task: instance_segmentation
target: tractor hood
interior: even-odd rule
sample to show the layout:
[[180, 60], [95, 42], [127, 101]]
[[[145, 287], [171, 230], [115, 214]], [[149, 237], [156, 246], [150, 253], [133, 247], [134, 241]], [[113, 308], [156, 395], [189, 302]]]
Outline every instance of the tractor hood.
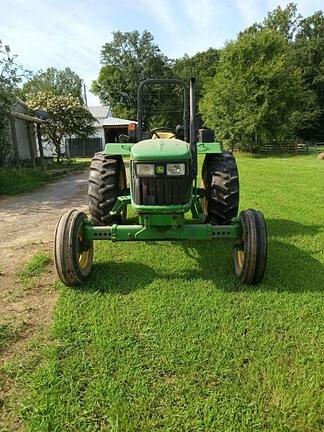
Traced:
[[167, 161], [182, 160], [187, 160], [191, 158], [190, 148], [190, 144], [184, 141], [176, 139], [148, 139], [139, 142], [133, 145], [131, 149], [131, 159], [134, 160], [150, 161], [161, 160]]

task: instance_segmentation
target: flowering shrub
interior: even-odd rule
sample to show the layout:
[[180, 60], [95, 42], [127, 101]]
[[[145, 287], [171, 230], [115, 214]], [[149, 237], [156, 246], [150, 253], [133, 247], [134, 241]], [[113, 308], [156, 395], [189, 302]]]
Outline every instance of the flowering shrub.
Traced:
[[60, 147], [63, 137], [73, 135], [82, 139], [87, 139], [93, 135], [94, 131], [94, 119], [90, 112], [80, 103], [79, 99], [71, 95], [56, 95], [51, 92], [40, 91], [36, 93], [27, 95], [27, 103], [30, 109], [35, 110], [40, 109], [44, 110], [48, 113], [49, 117], [42, 127], [42, 133], [43, 137], [54, 145], [56, 154], [60, 157], [61, 153]]

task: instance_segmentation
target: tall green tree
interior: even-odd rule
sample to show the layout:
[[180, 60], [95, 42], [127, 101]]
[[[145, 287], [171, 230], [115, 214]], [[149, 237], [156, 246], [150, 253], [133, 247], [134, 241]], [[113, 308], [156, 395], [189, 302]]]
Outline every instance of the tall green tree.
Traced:
[[[185, 55], [181, 58], [174, 60], [172, 68], [172, 72], [174, 76], [183, 79], [184, 81], [188, 81], [190, 77], [196, 77], [196, 102], [199, 103], [203, 95], [203, 90], [204, 86], [209, 79], [215, 76], [219, 59], [220, 50], [214, 48], [210, 48], [207, 50], [196, 54], [192, 56]], [[200, 115], [198, 113], [198, 127], [201, 127], [203, 122]]]
[[261, 30], [268, 29], [275, 30], [283, 35], [287, 40], [291, 42], [293, 40], [298, 28], [300, 21], [302, 17], [298, 12], [297, 5], [291, 2], [283, 9], [280, 5], [272, 11], [268, 12], [264, 20], [260, 23], [255, 23], [244, 30], [239, 34], [241, 35], [247, 33], [254, 33]]
[[312, 110], [307, 116], [307, 109], [304, 114], [303, 120], [297, 127], [296, 132], [299, 137], [308, 140], [324, 140], [324, 65], [324, 18], [322, 10], [304, 19], [298, 12], [296, 3], [290, 3], [284, 8], [279, 7], [268, 13], [262, 23], [257, 23], [247, 29], [242, 33], [253, 33], [267, 29], [275, 30], [284, 36], [288, 42], [291, 49], [291, 61], [294, 66], [301, 70], [302, 78], [304, 85], [315, 93], [315, 104], [317, 105], [318, 117], [314, 116]]
[[303, 122], [306, 116], [316, 117], [317, 113], [313, 93], [303, 87], [301, 71], [292, 64], [290, 47], [285, 37], [275, 30], [266, 29], [260, 31], [241, 34], [235, 42], [228, 43], [221, 55], [216, 76], [205, 86], [205, 94], [200, 105], [201, 111], [207, 126], [215, 129], [219, 138], [232, 147], [249, 148], [256, 152], [260, 150], [263, 144], [270, 140], [279, 140], [292, 137], [297, 123]]
[[197, 100], [199, 100], [202, 95], [203, 91], [203, 86], [207, 79], [215, 76], [219, 59], [220, 50], [213, 48], [209, 48], [207, 51], [199, 52], [191, 57], [186, 54], [181, 58], [175, 60], [172, 67], [172, 71], [175, 76], [187, 81], [190, 77], [195, 76], [197, 80], [196, 92]]
[[285, 36], [288, 41], [292, 41], [295, 35], [298, 30], [300, 21], [302, 17], [298, 12], [297, 5], [294, 3], [289, 3], [284, 9], [280, 6], [268, 13], [263, 22], [263, 25], [259, 26], [262, 28], [266, 28], [278, 31]]
[[316, 119], [312, 119], [301, 128], [299, 128], [299, 135], [306, 139], [324, 141], [324, 14], [320, 11], [307, 18], [301, 20], [296, 36], [294, 44], [294, 62], [301, 70], [303, 79], [308, 88], [314, 91], [316, 95], [316, 100], [321, 114]]
[[[93, 82], [92, 91], [99, 96], [101, 101], [112, 106], [114, 115], [133, 119], [136, 117], [137, 95], [137, 88], [140, 82], [148, 78], [162, 78], [170, 75], [170, 70], [169, 61], [154, 42], [154, 38], [150, 32], [144, 31], [141, 35], [138, 31], [128, 32], [122, 32], [118, 31], [113, 33], [113, 40], [102, 47], [101, 56], [101, 62], [102, 66], [99, 73], [98, 79]], [[164, 101], [167, 101], [167, 96], [164, 89], [155, 88], [155, 90], [151, 89], [146, 95], [145, 102], [144, 118], [147, 125], [154, 115], [158, 116], [164, 113], [162, 107]], [[159, 103], [158, 99], [159, 95], [161, 100]]]
[[24, 95], [42, 92], [51, 93], [58, 96], [65, 96], [70, 95], [77, 98], [82, 102], [82, 79], [73, 71], [68, 67], [62, 70], [59, 70], [51, 66], [44, 71], [40, 71], [37, 73], [28, 81], [23, 86], [22, 91]]

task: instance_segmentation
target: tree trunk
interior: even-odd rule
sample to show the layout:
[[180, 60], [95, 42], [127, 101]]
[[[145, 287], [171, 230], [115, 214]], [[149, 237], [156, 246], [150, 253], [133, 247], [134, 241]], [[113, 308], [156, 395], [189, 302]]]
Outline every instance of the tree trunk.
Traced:
[[27, 137], [29, 149], [30, 158], [33, 168], [36, 168], [35, 153], [34, 155], [33, 140], [32, 138], [33, 134], [33, 130], [32, 132], [33, 125], [28, 121], [26, 122], [27, 130]]
[[11, 118], [10, 122], [12, 138], [13, 147], [14, 151], [14, 155], [17, 166], [20, 168], [20, 160], [18, 143], [17, 138], [15, 123], [15, 119], [13, 118]]
[[53, 143], [55, 147], [55, 151], [57, 155], [57, 163], [60, 163], [61, 159], [61, 140], [56, 137], [52, 139]]
[[36, 128], [37, 134], [37, 138], [40, 155], [40, 159], [42, 168], [45, 170], [45, 165], [43, 149], [42, 142], [41, 132], [41, 128], [39, 123], [37, 123]]

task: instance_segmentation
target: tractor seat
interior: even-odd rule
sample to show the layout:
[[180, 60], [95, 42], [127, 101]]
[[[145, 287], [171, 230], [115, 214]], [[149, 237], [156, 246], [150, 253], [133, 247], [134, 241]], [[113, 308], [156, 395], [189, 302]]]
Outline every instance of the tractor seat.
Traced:
[[169, 132], [159, 132], [158, 135], [160, 136], [158, 136], [154, 134], [152, 137], [152, 139], [174, 139], [176, 138], [175, 133]]
[[168, 127], [159, 127], [152, 129], [149, 133], [149, 138], [152, 139], [175, 139], [176, 137], [176, 132], [172, 129]]

